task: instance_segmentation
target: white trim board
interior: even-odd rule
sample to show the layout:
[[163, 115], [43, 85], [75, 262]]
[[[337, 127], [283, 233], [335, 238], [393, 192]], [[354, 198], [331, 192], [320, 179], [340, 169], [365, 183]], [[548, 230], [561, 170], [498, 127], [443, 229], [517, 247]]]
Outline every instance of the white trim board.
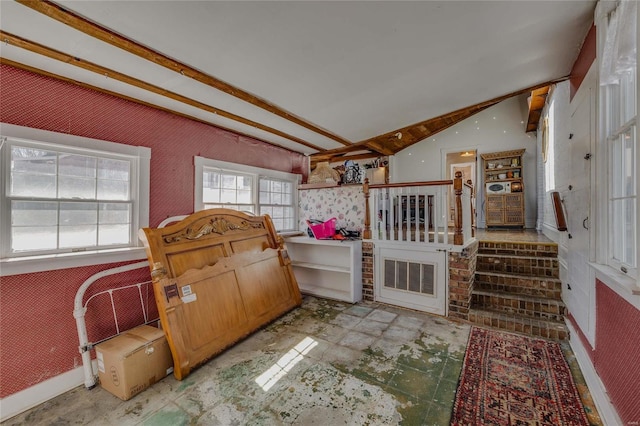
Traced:
[[74, 369], [44, 381], [4, 398], [0, 399], [0, 421], [4, 421], [66, 392], [84, 384], [84, 372], [82, 366]]
[[569, 342], [586, 382], [599, 414], [605, 426], [611, 425], [611, 426], [623, 424], [610, 400], [605, 387], [598, 375], [581, 340], [577, 331], [570, 321], [564, 320], [567, 326], [570, 334]]

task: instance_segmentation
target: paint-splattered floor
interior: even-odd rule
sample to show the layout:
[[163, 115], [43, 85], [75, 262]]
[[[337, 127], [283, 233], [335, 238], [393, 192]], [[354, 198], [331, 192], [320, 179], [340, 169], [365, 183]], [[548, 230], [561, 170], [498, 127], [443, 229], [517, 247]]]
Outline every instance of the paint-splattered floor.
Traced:
[[197, 369], [183, 381], [177, 381], [171, 375], [125, 403], [99, 387], [88, 391], [82, 386], [9, 420], [6, 424], [172, 425], [278, 425], [285, 424], [308, 425], [448, 425], [469, 332], [469, 325], [451, 322], [444, 318], [373, 303], [347, 304], [305, 296], [302, 306]]

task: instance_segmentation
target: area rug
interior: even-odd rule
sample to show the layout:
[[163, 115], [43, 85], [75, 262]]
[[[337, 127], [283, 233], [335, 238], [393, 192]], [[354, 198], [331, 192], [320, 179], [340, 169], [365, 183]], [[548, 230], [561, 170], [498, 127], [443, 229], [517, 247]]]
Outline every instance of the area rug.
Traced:
[[452, 425], [589, 425], [588, 421], [569, 368], [562, 352], [560, 345], [556, 342], [532, 338], [515, 334], [472, 327], [466, 352], [462, 371], [458, 385], [451, 421]]

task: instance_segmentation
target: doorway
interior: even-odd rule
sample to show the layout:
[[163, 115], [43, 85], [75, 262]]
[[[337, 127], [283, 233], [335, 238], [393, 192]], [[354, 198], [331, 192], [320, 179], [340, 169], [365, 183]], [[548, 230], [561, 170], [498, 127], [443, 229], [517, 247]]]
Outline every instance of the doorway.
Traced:
[[[444, 170], [446, 174], [443, 179], [454, 179], [456, 172], [461, 171], [463, 182], [471, 184], [474, 189], [474, 196], [476, 193], [476, 171], [477, 151], [474, 149], [468, 149], [470, 150], [450, 152], [446, 153]], [[455, 210], [455, 195], [452, 187], [449, 192], [448, 213], [448, 218], [449, 226], [453, 226]], [[475, 195], [473, 201], [473, 211], [474, 219], [473, 223], [477, 223], [475, 216]]]

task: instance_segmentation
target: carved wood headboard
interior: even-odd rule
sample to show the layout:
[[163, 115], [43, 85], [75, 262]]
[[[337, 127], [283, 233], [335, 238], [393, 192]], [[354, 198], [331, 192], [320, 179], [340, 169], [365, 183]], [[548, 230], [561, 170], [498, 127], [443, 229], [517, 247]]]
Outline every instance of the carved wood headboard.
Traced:
[[174, 360], [174, 374], [180, 381], [195, 367], [260, 327], [300, 304], [301, 297], [282, 238], [277, 234], [269, 216], [252, 216], [229, 209], [211, 209], [194, 213], [178, 223], [162, 228], [145, 228], [140, 230], [139, 235], [145, 246], [151, 269], [156, 300], [161, 320]]

